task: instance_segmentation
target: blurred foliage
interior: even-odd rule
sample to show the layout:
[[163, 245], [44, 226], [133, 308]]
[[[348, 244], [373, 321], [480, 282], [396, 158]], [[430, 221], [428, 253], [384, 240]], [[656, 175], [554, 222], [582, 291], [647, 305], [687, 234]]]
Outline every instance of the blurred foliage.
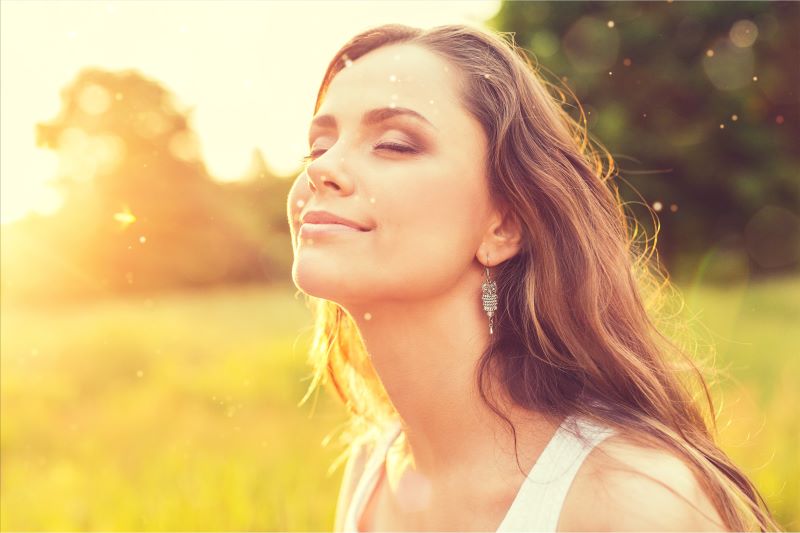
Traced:
[[[0, 531], [330, 531], [343, 469], [329, 470], [341, 450], [335, 437], [347, 414], [329, 388], [321, 389], [299, 408], [311, 378], [304, 356], [311, 341], [310, 318], [294, 288], [232, 287], [223, 289], [142, 295], [55, 307], [2, 308], [0, 395], [0, 486]], [[717, 365], [729, 374], [714, 388], [719, 404], [720, 445], [756, 484], [786, 530], [800, 527], [800, 421], [797, 417], [800, 331], [797, 327], [800, 277], [725, 287], [697, 285], [687, 289], [688, 315], [699, 314], [709, 328], [704, 337], [718, 345]]]
[[[589, 132], [610, 150], [621, 170], [621, 193], [628, 202], [641, 202], [636, 190], [659, 215], [658, 252], [671, 271], [681, 278], [692, 274], [708, 248], [721, 247], [755, 274], [770, 274], [800, 268], [800, 41], [800, 4], [793, 2], [505, 2], [488, 25], [501, 32], [512, 32], [516, 44], [523, 48], [548, 82], [573, 92], [585, 112]], [[639, 221], [653, 234], [649, 215], [640, 207], [631, 206]], [[569, 96], [570, 114], [578, 120], [581, 113]], [[736, 279], [736, 272], [719, 271], [718, 279]]]
[[[656, 233], [649, 212], [640, 202], [641, 198], [658, 213], [661, 225], [657, 238], [658, 256], [675, 278], [689, 278], [702, 268], [707, 280], [738, 281], [742, 276], [797, 271], [800, 266], [800, 145], [800, 117], [798, 99], [800, 51], [796, 40], [800, 3], [700, 3], [506, 2], [490, 23], [496, 30], [514, 33], [515, 42], [528, 51], [546, 81], [572, 89], [585, 110], [589, 132], [610, 149], [621, 170], [622, 195], [650, 238]], [[208, 174], [192, 124], [191, 109], [182, 109], [176, 96], [156, 81], [134, 71], [111, 72], [92, 68], [83, 70], [62, 92], [62, 108], [56, 117], [37, 126], [37, 144], [56, 151], [60, 160], [56, 182], [66, 200], [62, 209], [51, 217], [34, 215], [15, 223], [2, 225], [1, 290], [5, 297], [26, 301], [85, 298], [89, 296], [230, 283], [288, 280], [292, 258], [285, 203], [293, 176], [272, 176], [259, 151], [254, 151], [251, 170], [237, 182], [221, 183]], [[730, 259], [711, 271], [703, 261], [711, 248]], [[567, 110], [579, 119], [579, 108], [568, 98]]]
[[2, 286], [4, 296], [27, 301], [62, 299], [178, 287], [201, 287], [227, 282], [287, 280], [291, 259], [285, 204], [291, 180], [269, 174], [260, 152], [254, 152], [251, 171], [238, 182], [224, 183], [213, 180], [206, 170], [198, 141], [190, 124], [190, 111], [180, 109], [173, 95], [158, 83], [134, 71], [114, 72], [86, 68], [62, 93], [62, 109], [54, 120], [37, 126], [37, 143], [59, 153], [59, 175], [55, 182], [66, 199], [63, 208], [51, 216], [34, 216], [3, 227]]
[[[59, 155], [58, 183], [65, 197], [64, 207], [52, 216], [33, 216], [2, 227], [2, 334], [0, 338], [0, 530], [329, 530], [341, 476], [322, 477], [341, 450], [321, 446], [346, 416], [334, 398], [324, 395], [298, 410], [311, 374], [305, 360], [309, 317], [291, 287], [230, 287], [233, 282], [289, 281], [292, 254], [285, 208], [292, 176], [273, 176], [257, 150], [250, 170], [239, 182], [221, 183], [208, 173], [192, 125], [192, 110], [183, 108], [168, 88], [138, 72], [85, 69], [63, 90], [60, 114], [38, 125], [36, 141]], [[661, 202], [658, 248], [669, 269], [686, 279], [688, 314], [700, 309], [718, 352], [718, 365], [730, 374], [718, 390], [721, 446], [754, 481], [787, 529], [800, 527], [797, 396], [800, 286], [797, 275], [756, 282], [758, 274], [796, 273], [800, 255], [798, 113], [798, 3], [559, 3], [507, 2], [492, 23], [497, 30], [515, 32], [515, 41], [530, 51], [547, 79], [570, 86], [586, 111], [590, 133], [611, 150], [631, 188], [621, 187], [628, 201]], [[632, 203], [640, 222], [647, 227], [649, 215]], [[220, 290], [172, 291], [228, 284]], [[718, 289], [710, 281], [736, 281]]]

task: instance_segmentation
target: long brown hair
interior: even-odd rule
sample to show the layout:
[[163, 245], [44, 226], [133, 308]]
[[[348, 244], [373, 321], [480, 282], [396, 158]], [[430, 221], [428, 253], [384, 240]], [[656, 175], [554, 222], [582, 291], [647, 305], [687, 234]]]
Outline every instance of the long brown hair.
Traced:
[[[613, 178], [618, 177], [612, 155], [587, 133], [582, 107], [578, 121], [563, 109], [564, 91], [544, 79], [538, 66], [506, 35], [464, 25], [444, 25], [425, 30], [391, 23], [365, 31], [349, 40], [330, 62], [317, 95], [315, 114], [334, 75], [364, 54], [389, 44], [412, 43], [425, 47], [456, 67], [454, 75], [462, 77], [461, 105], [480, 121], [488, 139], [487, 176], [494, 205], [508, 206], [523, 230], [523, 247], [516, 256], [495, 267], [499, 305], [494, 334], [480, 359], [476, 375], [482, 400], [511, 427], [516, 445], [514, 425], [486, 395], [487, 372], [497, 377], [507, 396], [517, 405], [556, 417], [579, 415], [620, 430], [643, 444], [668, 448], [683, 457], [704, 487], [728, 529], [780, 529], [754, 485], [715, 443], [716, 424], [714, 407], [705, 377], [683, 345], [664, 332], [670, 321], [662, 321], [664, 306], [677, 291], [654, 260], [655, 241], [644, 239], [635, 218], [629, 215]], [[302, 405], [319, 383], [332, 387], [351, 415], [341, 441], [346, 444], [377, 433], [373, 430], [397, 414], [369, 359], [354, 320], [339, 304], [305, 295], [315, 314], [314, 337], [308, 359], [315, 373]], [[335, 464], [346, 459], [347, 449]], [[695, 401], [696, 392], [706, 401]]]

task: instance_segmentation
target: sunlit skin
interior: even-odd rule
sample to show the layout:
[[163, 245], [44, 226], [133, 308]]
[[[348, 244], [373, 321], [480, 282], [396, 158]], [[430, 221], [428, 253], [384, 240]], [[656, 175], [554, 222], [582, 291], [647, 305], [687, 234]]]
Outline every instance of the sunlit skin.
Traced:
[[[487, 138], [480, 124], [459, 102], [459, 74], [444, 59], [416, 45], [402, 44], [380, 48], [354, 61], [334, 78], [316, 116], [333, 115], [336, 124], [310, 127], [309, 148], [313, 159], [292, 185], [287, 205], [294, 255], [292, 281], [305, 293], [341, 304], [355, 319], [376, 370], [402, 420], [411, 462], [387, 458], [385, 484], [380, 481], [364, 512], [366, 527], [417, 530], [455, 527], [465, 530], [495, 530], [558, 424], [533, 411], [512, 407], [490, 379], [495, 400], [516, 425], [519, 466], [514, 455], [513, 439], [506, 426], [479, 397], [475, 383], [475, 366], [489, 339], [488, 320], [480, 300], [485, 265], [492, 268], [520, 252], [521, 233], [514, 220], [490, 201], [486, 170]], [[677, 504], [660, 494], [660, 485], [592, 474], [603, 466], [592, 454], [576, 480], [574, 496], [566, 501], [559, 527], [596, 529], [606, 523], [598, 511], [589, 515], [584, 511], [600, 490], [593, 480], [619, 488], [604, 499], [611, 518], [627, 513], [628, 489], [644, 495], [646, 501], [664, 502], [656, 513], [635, 499], [644, 516], [660, 517]], [[359, 223], [370, 230], [307, 235], [300, 233], [301, 217], [307, 210], [326, 210]], [[366, 127], [361, 117], [373, 109], [413, 109], [431, 123], [401, 115]], [[644, 458], [636, 464], [658, 465], [659, 454], [644, 455], [611, 439], [605, 447], [613, 457]], [[379, 146], [386, 142], [415, 149], [406, 153]], [[659, 527], [660, 522], [633, 522], [631, 528]], [[689, 483], [684, 493], [698, 499]], [[691, 522], [692, 529], [704, 529], [707, 524]]]
[[[490, 428], [498, 427], [497, 438], [504, 434], [473, 388], [474, 365], [488, 340], [488, 321], [480, 300], [485, 265], [493, 266], [512, 257], [519, 249], [518, 232], [490, 203], [485, 165], [488, 141], [479, 123], [460, 106], [454, 71], [445, 61], [417, 46], [397, 45], [376, 50], [354, 62], [335, 77], [317, 115], [334, 115], [337, 127], [311, 128], [308, 143], [315, 158], [293, 184], [288, 201], [294, 250], [293, 281], [305, 293], [339, 303], [355, 318], [377, 371], [403, 420], [417, 472], [436, 485], [433, 493], [457, 498], [462, 486], [476, 486], [466, 480], [481, 480], [485, 487], [502, 472], [514, 471], [517, 467], [498, 455], [498, 443]], [[339, 233], [300, 239], [298, 217], [308, 209], [324, 209], [366, 225], [372, 231]], [[394, 105], [420, 112], [432, 125], [402, 115], [366, 129], [360, 125], [361, 115], [372, 109]], [[416, 148], [417, 153], [400, 153], [374, 146], [385, 141]], [[396, 484], [399, 472], [390, 473], [390, 480]]]

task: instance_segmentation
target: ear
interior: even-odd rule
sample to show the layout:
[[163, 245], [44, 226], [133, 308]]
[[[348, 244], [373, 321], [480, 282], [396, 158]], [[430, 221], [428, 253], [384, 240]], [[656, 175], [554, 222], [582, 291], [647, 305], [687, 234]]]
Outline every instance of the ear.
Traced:
[[521, 248], [522, 234], [522, 229], [519, 219], [510, 208], [494, 210], [478, 251], [477, 256], [480, 263], [486, 266], [491, 267], [501, 263], [515, 256]]

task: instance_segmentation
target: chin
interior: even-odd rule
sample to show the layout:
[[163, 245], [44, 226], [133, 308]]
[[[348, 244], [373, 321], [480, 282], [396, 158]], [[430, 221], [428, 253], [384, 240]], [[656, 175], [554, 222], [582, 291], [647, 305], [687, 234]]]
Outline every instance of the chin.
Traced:
[[303, 258], [301, 253], [299, 257], [296, 256], [292, 268], [292, 280], [295, 286], [304, 293], [312, 297], [324, 299], [339, 303], [350, 301], [356, 296], [353, 292], [364, 289], [358, 287], [357, 277], [345, 272], [340, 274], [340, 269], [336, 268], [326, 267], [323, 261], [313, 259], [309, 257]]

